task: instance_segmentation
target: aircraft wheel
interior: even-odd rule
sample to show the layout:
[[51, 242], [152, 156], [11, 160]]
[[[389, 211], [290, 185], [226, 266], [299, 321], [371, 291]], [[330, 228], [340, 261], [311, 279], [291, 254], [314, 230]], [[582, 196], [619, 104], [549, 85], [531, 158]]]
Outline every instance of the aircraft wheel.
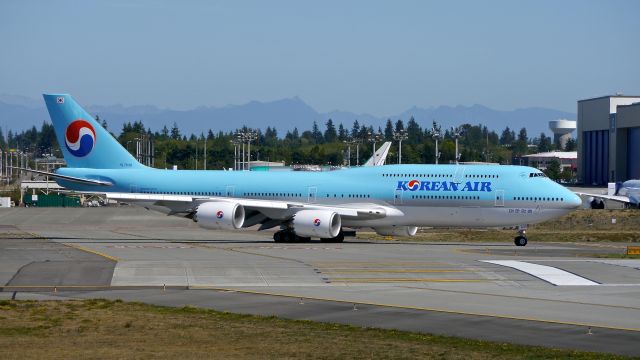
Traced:
[[312, 241], [310, 237], [306, 237], [296, 236], [296, 242], [304, 243]]
[[516, 238], [515, 236], [514, 242], [516, 246], [526, 246], [528, 241], [527, 242], [527, 238], [523, 236], [517, 236]]
[[321, 242], [328, 243], [342, 243], [344, 240], [344, 235], [341, 231], [335, 238], [320, 238]]
[[281, 231], [277, 231], [279, 232], [274, 233], [273, 238], [274, 242], [278, 243], [281, 242], [282, 242], [282, 236]]
[[283, 231], [282, 237], [283, 241], [281, 242], [290, 243], [295, 242], [296, 240], [296, 235], [289, 231]]

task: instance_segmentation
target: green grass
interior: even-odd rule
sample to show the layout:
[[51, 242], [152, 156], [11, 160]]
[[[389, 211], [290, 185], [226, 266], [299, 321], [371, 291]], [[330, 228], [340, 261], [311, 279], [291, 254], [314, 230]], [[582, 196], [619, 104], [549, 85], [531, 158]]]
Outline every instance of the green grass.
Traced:
[[[277, 359], [298, 358], [321, 359], [368, 359], [372, 358], [389, 359], [596, 359], [618, 359], [622, 357], [612, 355], [515, 345], [442, 336], [323, 323], [227, 313], [191, 307], [174, 308], [106, 300], [87, 300], [83, 301], [17, 301], [3, 302], [2, 315], [4, 319], [0, 323], [0, 344], [5, 359], [75, 358], [178, 358], [182, 359], [203, 358]], [[37, 317], [29, 316], [36, 312]]]

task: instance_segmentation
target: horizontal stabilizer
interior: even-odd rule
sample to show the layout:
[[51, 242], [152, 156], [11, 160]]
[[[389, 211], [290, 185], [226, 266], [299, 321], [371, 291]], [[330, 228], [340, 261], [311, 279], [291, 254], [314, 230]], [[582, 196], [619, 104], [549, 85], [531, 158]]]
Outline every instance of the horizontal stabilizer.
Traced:
[[11, 168], [22, 171], [34, 173], [72, 182], [89, 185], [112, 186], [114, 184], [108, 181], [94, 179], [90, 179], [58, 174], [57, 173], [37, 170], [30, 169], [26, 168], [12, 167]]

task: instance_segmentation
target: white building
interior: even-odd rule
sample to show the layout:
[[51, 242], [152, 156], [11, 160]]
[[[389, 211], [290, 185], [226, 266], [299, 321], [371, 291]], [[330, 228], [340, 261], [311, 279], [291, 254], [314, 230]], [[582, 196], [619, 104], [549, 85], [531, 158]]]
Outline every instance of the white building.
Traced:
[[533, 154], [526, 155], [523, 157], [527, 159], [527, 165], [538, 168], [540, 170], [546, 170], [553, 160], [557, 160], [560, 164], [562, 171], [566, 168], [576, 171], [577, 165], [577, 152], [571, 152], [551, 151], [553, 152], [548, 152]]

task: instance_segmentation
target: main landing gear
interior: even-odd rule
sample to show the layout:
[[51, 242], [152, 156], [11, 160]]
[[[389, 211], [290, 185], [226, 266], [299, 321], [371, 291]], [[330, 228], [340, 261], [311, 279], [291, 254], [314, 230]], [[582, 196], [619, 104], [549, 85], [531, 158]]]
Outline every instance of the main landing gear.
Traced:
[[294, 231], [289, 229], [284, 229], [286, 230], [281, 230], [276, 232], [273, 236], [274, 242], [279, 243], [294, 243], [309, 242], [311, 238], [307, 237], [303, 237], [296, 235]]
[[328, 243], [341, 243], [344, 241], [344, 237], [345, 237], [344, 233], [341, 229], [339, 233], [335, 238], [320, 238], [321, 242]]
[[[275, 232], [273, 236], [274, 242], [279, 243], [302, 243], [311, 241], [310, 237], [305, 237], [299, 236], [291, 229], [286, 229]], [[334, 238], [320, 238], [321, 242], [326, 243], [342, 243], [345, 237], [342, 229], [339, 234]]]
[[517, 235], [514, 239], [514, 242], [516, 246], [526, 246], [528, 241], [526, 235], [525, 237], [526, 232], [526, 228], [519, 228], [518, 233], [518, 237]]

